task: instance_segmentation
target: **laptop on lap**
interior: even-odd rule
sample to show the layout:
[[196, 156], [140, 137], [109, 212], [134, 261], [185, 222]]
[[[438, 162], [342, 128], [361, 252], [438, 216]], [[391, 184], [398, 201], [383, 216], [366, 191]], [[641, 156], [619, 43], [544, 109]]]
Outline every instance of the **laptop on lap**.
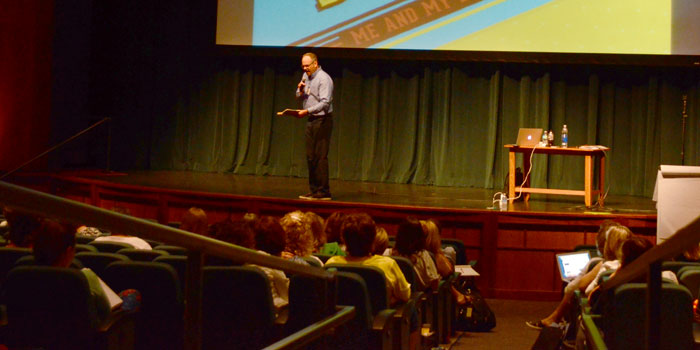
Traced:
[[591, 258], [589, 250], [584, 250], [582, 251], [578, 251], [567, 253], [556, 254], [557, 263], [562, 281], [566, 282], [570, 282], [579, 275], [579, 274], [586, 266]]

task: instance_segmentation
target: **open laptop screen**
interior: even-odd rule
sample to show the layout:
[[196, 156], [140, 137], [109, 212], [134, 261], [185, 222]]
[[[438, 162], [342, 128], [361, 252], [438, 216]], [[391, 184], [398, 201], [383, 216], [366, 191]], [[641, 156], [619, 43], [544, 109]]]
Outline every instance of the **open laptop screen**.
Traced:
[[562, 280], [566, 281], [570, 281], [578, 275], [583, 269], [586, 265], [590, 259], [590, 252], [586, 250], [584, 251], [578, 251], [569, 253], [565, 253], [557, 254], [556, 257], [560, 273]]

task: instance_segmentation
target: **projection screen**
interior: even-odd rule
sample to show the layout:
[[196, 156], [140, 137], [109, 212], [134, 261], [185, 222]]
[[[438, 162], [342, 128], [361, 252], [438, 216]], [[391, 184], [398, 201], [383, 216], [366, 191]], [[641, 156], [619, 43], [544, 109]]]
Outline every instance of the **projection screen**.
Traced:
[[277, 47], [321, 47], [387, 49], [514, 52], [680, 55], [700, 55], [700, 21], [695, 20], [700, 12], [700, 1], [694, 0], [218, 0], [216, 45], [233, 45]]

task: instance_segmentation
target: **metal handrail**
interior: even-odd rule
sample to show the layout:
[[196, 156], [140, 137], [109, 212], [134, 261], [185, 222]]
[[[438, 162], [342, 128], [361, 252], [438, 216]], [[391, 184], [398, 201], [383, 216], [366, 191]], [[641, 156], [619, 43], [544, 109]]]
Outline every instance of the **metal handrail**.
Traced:
[[[188, 259], [185, 286], [185, 350], [201, 350], [201, 301], [203, 254], [213, 255], [243, 263], [248, 263], [281, 270], [303, 276], [323, 279], [327, 286], [334, 285], [334, 274], [321, 268], [301, 265], [280, 258], [262, 254], [253, 250], [182, 230], [100, 208], [0, 181], [0, 204], [10, 206], [34, 214], [77, 224], [99, 227], [124, 234], [128, 234], [188, 248]], [[296, 341], [305, 342], [321, 336], [327, 327], [345, 322], [354, 316], [354, 307], [352, 310], [344, 309], [328, 316], [325, 323], [312, 325], [287, 337], [288, 342], [279, 348], [289, 348], [298, 347]]]
[[333, 279], [332, 274], [320, 268], [304, 266], [281, 258], [261, 254], [256, 251], [204, 236], [123, 214], [37, 191], [0, 181], [0, 203], [35, 214], [78, 224], [103, 228], [116, 232], [137, 236], [180, 246], [207, 254], [234, 260], [282, 270], [305, 276], [327, 279]]
[[286, 350], [297, 349], [307, 344], [323, 335], [325, 333], [332, 330], [337, 327], [350, 320], [355, 316], [355, 306], [339, 306], [337, 312], [282, 339], [264, 348], [264, 350]]

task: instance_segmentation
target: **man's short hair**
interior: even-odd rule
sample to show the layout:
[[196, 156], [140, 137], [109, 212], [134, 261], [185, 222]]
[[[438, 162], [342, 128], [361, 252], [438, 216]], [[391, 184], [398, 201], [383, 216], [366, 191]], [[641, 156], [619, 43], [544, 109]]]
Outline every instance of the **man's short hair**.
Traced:
[[307, 52], [302, 55], [302, 57], [306, 56], [312, 59], [312, 61], [317, 61], [318, 59], [316, 55], [317, 54], [315, 54], [311, 52]]
[[54, 266], [68, 249], [75, 246], [75, 238], [76, 230], [73, 226], [61, 223], [51, 220], [43, 220], [35, 233], [35, 240], [33, 248], [33, 252], [36, 262], [41, 265]]

